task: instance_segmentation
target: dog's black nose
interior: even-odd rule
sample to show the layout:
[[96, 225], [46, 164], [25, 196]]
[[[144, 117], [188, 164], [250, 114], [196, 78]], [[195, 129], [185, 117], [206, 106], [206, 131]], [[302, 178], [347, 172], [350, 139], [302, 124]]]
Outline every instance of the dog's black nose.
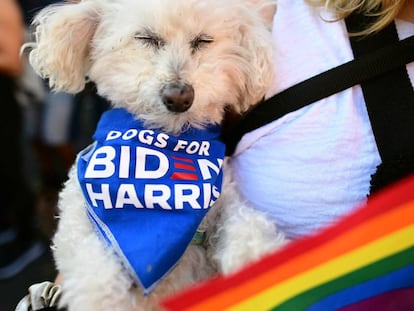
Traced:
[[187, 111], [191, 106], [193, 102], [194, 98], [194, 90], [192, 86], [187, 84], [168, 84], [162, 89], [161, 93], [161, 97], [165, 106], [166, 106], [169, 111], [179, 113]]

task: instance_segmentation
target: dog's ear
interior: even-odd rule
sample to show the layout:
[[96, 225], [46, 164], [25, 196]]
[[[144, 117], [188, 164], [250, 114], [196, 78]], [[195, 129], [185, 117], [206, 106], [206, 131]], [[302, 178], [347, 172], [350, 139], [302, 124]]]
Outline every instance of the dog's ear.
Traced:
[[240, 27], [241, 39], [241, 43], [245, 49], [250, 54], [247, 72], [248, 77], [242, 102], [239, 108], [241, 112], [245, 111], [252, 105], [263, 99], [269, 88], [272, 82], [274, 69], [272, 59], [272, 41], [271, 32], [276, 5], [275, 1], [263, 0], [244, 0], [250, 2], [260, 15], [260, 20], [256, 19], [250, 24], [245, 23]]
[[265, 23], [269, 30], [272, 28], [273, 18], [275, 14], [276, 10], [276, 0], [247, 0], [249, 1], [257, 8]]
[[29, 55], [29, 60], [35, 71], [42, 77], [49, 80], [49, 85], [53, 90], [74, 93], [80, 92], [84, 88], [88, 69], [89, 51], [91, 41], [99, 21], [99, 5], [100, 1], [84, 0], [77, 3], [68, 3], [48, 6], [37, 14], [33, 22], [35, 33], [35, 42], [30, 45], [32, 49]]

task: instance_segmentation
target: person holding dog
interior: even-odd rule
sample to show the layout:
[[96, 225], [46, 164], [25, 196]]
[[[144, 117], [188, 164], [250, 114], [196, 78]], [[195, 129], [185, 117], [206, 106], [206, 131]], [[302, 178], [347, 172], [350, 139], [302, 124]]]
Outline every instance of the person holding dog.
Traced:
[[[244, 135], [238, 144], [231, 162], [236, 182], [247, 200], [257, 209], [265, 212], [290, 239], [296, 239], [314, 232], [333, 222], [363, 203], [367, 197], [388, 184], [414, 171], [413, 148], [399, 138], [414, 130], [412, 126], [392, 140], [394, 149], [402, 147], [412, 152], [405, 162], [398, 163], [400, 173], [396, 169], [398, 159], [386, 168], [381, 166], [383, 153], [378, 142], [380, 134], [374, 133], [371, 117], [366, 104], [367, 92], [357, 84], [306, 105]], [[391, 1], [370, 0], [350, 1], [320, 0], [298, 1], [279, 0], [273, 24], [275, 81], [267, 94], [268, 98], [325, 71], [350, 61], [354, 58], [350, 40], [357, 41], [361, 38], [371, 38], [393, 24], [400, 40], [414, 34], [414, 1], [409, 0]], [[408, 86], [408, 95], [402, 100], [408, 107], [413, 107], [412, 84], [414, 80], [414, 63], [409, 63], [406, 67], [405, 81]], [[356, 13], [370, 17], [370, 21], [362, 25], [358, 31], [347, 30], [346, 19]], [[385, 92], [397, 87], [395, 92], [400, 95], [404, 90], [404, 85], [391, 78], [381, 89]], [[375, 101], [379, 103], [388, 101], [384, 108], [386, 112], [396, 105], [395, 95], [378, 97]], [[393, 132], [393, 125], [399, 121], [380, 124], [379, 132]], [[408, 113], [414, 122], [414, 116], [404, 109], [394, 112], [402, 121]]]

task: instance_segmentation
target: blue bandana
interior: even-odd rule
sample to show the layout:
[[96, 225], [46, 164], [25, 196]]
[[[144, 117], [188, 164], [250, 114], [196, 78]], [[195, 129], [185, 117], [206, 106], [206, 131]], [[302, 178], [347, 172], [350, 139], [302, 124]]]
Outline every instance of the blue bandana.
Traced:
[[222, 185], [222, 166], [225, 150], [224, 144], [219, 141], [220, 132], [218, 126], [204, 130], [190, 129], [178, 137], [161, 132], [145, 129], [141, 121], [134, 119], [132, 115], [123, 109], [112, 109], [103, 114], [94, 136], [95, 143], [80, 153], [78, 157], [78, 178], [87, 203], [87, 211], [97, 230], [123, 260], [126, 268], [147, 293], [174, 267], [190, 243], [199, 225], [211, 206], [220, 194]]

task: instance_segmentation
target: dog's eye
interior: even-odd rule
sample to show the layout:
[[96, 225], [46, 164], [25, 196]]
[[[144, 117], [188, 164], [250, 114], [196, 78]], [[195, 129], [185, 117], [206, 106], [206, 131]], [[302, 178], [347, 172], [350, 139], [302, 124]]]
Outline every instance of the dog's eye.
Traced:
[[145, 45], [149, 47], [158, 48], [162, 47], [164, 44], [164, 42], [158, 37], [154, 35], [138, 34], [137, 33], [134, 37], [135, 39], [140, 41]]
[[205, 35], [199, 35], [190, 42], [191, 47], [193, 51], [196, 51], [209, 44], [215, 41], [214, 40], [212, 37]]

